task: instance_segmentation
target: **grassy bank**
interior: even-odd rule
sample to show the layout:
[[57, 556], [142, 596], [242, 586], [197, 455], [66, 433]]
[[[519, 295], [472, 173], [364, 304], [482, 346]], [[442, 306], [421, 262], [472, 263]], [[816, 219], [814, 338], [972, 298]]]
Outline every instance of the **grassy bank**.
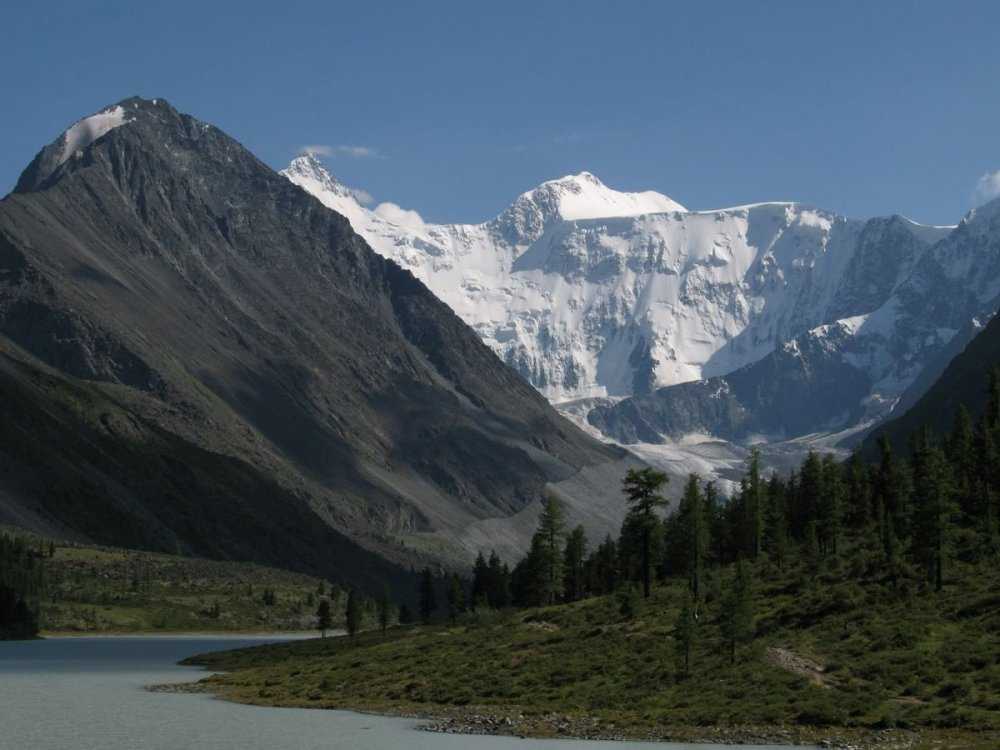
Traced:
[[547, 608], [467, 617], [455, 623], [363, 634], [355, 638], [308, 641], [195, 657], [191, 662], [228, 672], [208, 679], [206, 686], [240, 702], [285, 706], [338, 707], [438, 717], [444, 729], [599, 737], [807, 741], [819, 739], [883, 746], [995, 748], [1000, 745], [1000, 575], [988, 566], [956, 568], [944, 591], [936, 594], [877, 582], [853, 583], [828, 570], [801, 587], [791, 575], [757, 570], [755, 639], [741, 648], [733, 665], [720, 631], [718, 595], [709, 595], [701, 613], [689, 672], [684, 672], [675, 649], [674, 624], [685, 595], [683, 583], [664, 583], [628, 617], [621, 614], [620, 597], [603, 597]]
[[218, 561], [113, 548], [74, 545], [37, 539], [44, 567], [44, 593], [38, 602], [39, 624], [43, 634], [210, 632], [250, 632], [314, 630], [317, 604], [321, 589], [331, 600], [336, 624], [341, 622], [345, 595], [317, 578], [249, 563]]

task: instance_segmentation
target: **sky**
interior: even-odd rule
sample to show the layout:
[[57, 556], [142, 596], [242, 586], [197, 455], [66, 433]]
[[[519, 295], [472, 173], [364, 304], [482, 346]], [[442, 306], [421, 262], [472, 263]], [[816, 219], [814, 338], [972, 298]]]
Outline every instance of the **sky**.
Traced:
[[483, 222], [543, 180], [587, 170], [618, 190], [657, 190], [696, 210], [770, 200], [795, 200], [859, 218], [898, 212], [924, 223], [952, 224], [975, 205], [1000, 193], [1000, 2], [593, 2], [296, 2], [134, 2], [47, 1], [43, 3], [7, 3], [0, 26], [4, 111], [0, 118], [0, 195], [7, 193], [33, 156], [74, 121], [131, 95], [166, 98], [175, 107], [221, 127], [278, 170], [305, 147], [315, 147], [341, 181], [435, 221]]

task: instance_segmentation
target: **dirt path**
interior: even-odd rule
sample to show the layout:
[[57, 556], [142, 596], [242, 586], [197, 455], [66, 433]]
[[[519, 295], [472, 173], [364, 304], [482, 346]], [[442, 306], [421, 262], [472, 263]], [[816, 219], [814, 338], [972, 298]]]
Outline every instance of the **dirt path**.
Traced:
[[814, 685], [827, 689], [832, 687], [830, 678], [826, 675], [824, 666], [814, 661], [799, 655], [786, 648], [770, 647], [767, 651], [767, 661], [772, 664], [795, 674], [805, 677]]

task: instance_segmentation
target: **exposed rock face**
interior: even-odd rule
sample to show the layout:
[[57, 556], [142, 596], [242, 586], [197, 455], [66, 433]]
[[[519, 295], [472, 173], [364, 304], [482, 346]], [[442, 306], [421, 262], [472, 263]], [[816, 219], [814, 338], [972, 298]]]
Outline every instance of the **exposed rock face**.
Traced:
[[711, 211], [690, 211], [658, 193], [619, 193], [586, 172], [551, 181], [525, 193], [495, 219], [475, 225], [397, 224], [366, 208], [312, 156], [296, 158], [284, 174], [345, 215], [377, 251], [410, 269], [472, 326], [490, 347], [554, 402], [599, 397], [643, 396], [658, 388], [725, 375], [752, 364], [813, 329], [876, 311], [914, 270], [929, 247], [948, 233], [948, 228], [924, 227], [898, 216], [860, 222], [794, 203], [768, 203]]
[[[464, 562], [480, 524], [532, 512], [546, 485], [576, 478], [583, 469], [621, 460], [621, 452], [596, 442], [560, 418], [538, 393], [501, 362], [457, 316], [406, 270], [372, 252], [344, 218], [274, 172], [220, 130], [176, 111], [162, 100], [130, 99], [80, 123], [39, 153], [0, 208], [0, 340], [10, 389], [27, 387], [25, 379], [49, 378], [54, 385], [32, 397], [38, 414], [57, 410], [56, 420], [74, 441], [94, 430], [117, 451], [157, 455], [164, 464], [152, 471], [151, 483], [167, 482], [172, 472], [190, 473], [179, 450], [241, 468], [273, 492], [268, 502], [244, 503], [234, 487], [209, 485], [207, 476], [190, 476], [182, 513], [164, 494], [144, 494], [139, 477], [119, 479], [110, 464], [102, 469], [122, 521], [111, 529], [67, 509], [90, 503], [78, 495], [60, 496], [23, 481], [0, 500], [7, 517], [29, 517], [100, 541], [167, 546], [220, 555], [244, 555], [250, 550], [240, 533], [204, 535], [206, 517], [241, 528], [249, 515], [272, 537], [270, 562], [294, 564], [310, 524], [402, 563], [423, 559]], [[5, 457], [24, 472], [45, 471], [65, 459], [74, 477], [91, 464], [61, 455], [57, 439], [49, 456]], [[574, 483], [573, 513], [587, 522], [585, 492]], [[20, 431], [17, 414], [9, 411], [0, 428], [8, 438]], [[76, 408], [76, 392], [87, 402], [107, 404], [108, 421], [88, 407]], [[298, 520], [264, 519], [276, 502]], [[521, 534], [510, 535], [508, 552], [524, 544]]]
[[[876, 243], [857, 257], [851, 295], [842, 294], [841, 312], [861, 311], [799, 335], [759, 361], [721, 377], [662, 388], [651, 395], [600, 406], [588, 415], [590, 423], [623, 443], [656, 442], [692, 432], [705, 432], [729, 439], [763, 437], [773, 440], [819, 432], [831, 432], [884, 419], [897, 403], [914, 404], [961, 347], [1000, 306], [1000, 200], [971, 212], [953, 232], [918, 254], [894, 253], [898, 246], [878, 234]], [[882, 304], [867, 312], [862, 312], [879, 299], [880, 278], [872, 266], [884, 261], [903, 275]], [[866, 287], [860, 280], [872, 279]]]

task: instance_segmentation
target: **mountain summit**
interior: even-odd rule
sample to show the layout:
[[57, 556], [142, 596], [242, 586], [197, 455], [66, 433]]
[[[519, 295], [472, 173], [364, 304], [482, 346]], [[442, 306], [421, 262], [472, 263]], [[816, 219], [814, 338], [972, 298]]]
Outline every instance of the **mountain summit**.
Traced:
[[598, 531], [618, 523], [592, 511], [594, 499], [616, 491], [588, 480], [591, 468], [620, 461], [622, 454], [587, 437], [556, 414], [540, 395], [498, 359], [458, 317], [408, 272], [373, 252], [345, 219], [279, 175], [221, 130], [177, 111], [163, 100], [129, 99], [78, 122], [38, 154], [0, 210], [0, 459], [10, 468], [0, 489], [0, 520], [103, 542], [304, 566], [336, 576], [364, 575], [355, 562], [366, 550], [410, 566], [432, 560], [461, 565], [488, 543], [513, 554], [528, 542], [519, 529], [548, 487], [562, 494], [575, 517]]

